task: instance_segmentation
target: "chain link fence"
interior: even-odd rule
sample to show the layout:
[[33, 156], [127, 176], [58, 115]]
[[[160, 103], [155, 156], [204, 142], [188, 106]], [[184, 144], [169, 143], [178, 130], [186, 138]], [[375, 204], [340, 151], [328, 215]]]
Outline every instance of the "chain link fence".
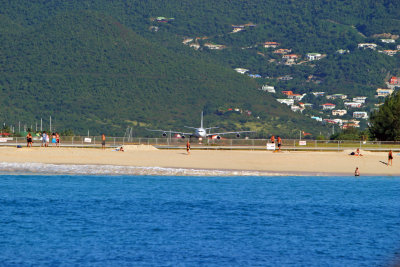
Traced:
[[[267, 143], [271, 144], [270, 139], [207, 139], [201, 140], [194, 138], [189, 139], [175, 138], [167, 138], [169, 137], [159, 138], [106, 137], [106, 147], [117, 147], [127, 145], [152, 145], [158, 148], [173, 149], [185, 148], [187, 140], [190, 140], [192, 149], [235, 149], [258, 150], [267, 150]], [[336, 140], [314, 140], [282, 139], [282, 150], [324, 150], [335, 151], [350, 150], [358, 148], [366, 150], [386, 151], [390, 149], [400, 151], [400, 142], [366, 141]], [[102, 140], [100, 136], [64, 136], [60, 138], [60, 146], [65, 147], [101, 147]], [[0, 146], [26, 146], [27, 142], [26, 137], [0, 137]], [[42, 145], [42, 140], [38, 137], [33, 137], [33, 146], [37, 147]], [[48, 147], [57, 146], [50, 141]]]

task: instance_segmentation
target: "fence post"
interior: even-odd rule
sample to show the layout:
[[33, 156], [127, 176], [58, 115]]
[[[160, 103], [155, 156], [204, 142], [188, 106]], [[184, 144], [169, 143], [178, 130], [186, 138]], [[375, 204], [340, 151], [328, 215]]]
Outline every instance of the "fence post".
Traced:
[[116, 138], [114, 136], [114, 147], [116, 144]]

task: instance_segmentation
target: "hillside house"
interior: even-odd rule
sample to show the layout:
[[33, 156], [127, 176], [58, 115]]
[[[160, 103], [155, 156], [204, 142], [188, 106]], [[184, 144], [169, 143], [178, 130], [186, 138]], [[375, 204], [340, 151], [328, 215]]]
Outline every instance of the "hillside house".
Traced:
[[206, 43], [205, 42], [204, 47], [206, 47], [212, 50], [221, 50], [227, 47], [224, 45], [210, 44], [212, 43]]
[[340, 49], [336, 51], [338, 54], [343, 54], [350, 53], [350, 52], [347, 48], [346, 50], [344, 49]]
[[369, 49], [375, 50], [377, 46], [377, 44], [371, 43], [359, 43], [358, 46], [358, 48]]
[[342, 129], [355, 128], [359, 128], [360, 126], [359, 124], [353, 123], [346, 123], [342, 125]]
[[263, 91], [265, 91], [271, 93], [276, 93], [274, 86], [264, 85], [263, 85], [261, 89]]
[[244, 74], [249, 71], [248, 69], [240, 68], [235, 68], [234, 70], [239, 73], [242, 74]]
[[287, 96], [289, 96], [293, 95], [293, 91], [282, 91], [282, 95], [283, 94]]
[[321, 105], [324, 111], [325, 110], [332, 110], [337, 106], [334, 104], [330, 103], [326, 103]]
[[358, 102], [364, 104], [365, 104], [367, 97], [359, 96], [361, 97], [355, 97], [351, 100], [353, 100], [353, 102]]
[[309, 103], [305, 103], [303, 104], [304, 108], [312, 108], [313, 106], [313, 104]]
[[195, 39], [192, 38], [187, 38], [185, 39], [181, 42], [185, 45], [189, 44], [190, 43]]
[[296, 101], [301, 101], [302, 99], [305, 95], [306, 94], [300, 95], [302, 94], [291, 94], [293, 95], [288, 95], [289, 100], [290, 99], [294, 99]]
[[318, 60], [319, 60], [323, 57], [322, 54], [318, 53], [309, 53], [307, 54], [307, 58], [309, 61]]
[[378, 52], [381, 52], [387, 55], [392, 56], [396, 55], [398, 51], [399, 50], [385, 50], [381, 51]]
[[232, 33], [236, 33], [241, 31], [245, 29], [245, 26], [243, 25], [232, 25], [233, 28]]
[[393, 92], [395, 90], [391, 89], [385, 89], [379, 88], [376, 90], [377, 96], [378, 97], [385, 97], [390, 96]]
[[332, 110], [332, 115], [337, 116], [343, 116], [347, 114], [347, 110]]
[[287, 64], [293, 64], [299, 59], [299, 55], [293, 54], [285, 54], [287, 55], [283, 55], [282, 58], [286, 63]]
[[321, 97], [325, 95], [325, 92], [312, 92], [312, 94], [316, 97]]
[[284, 104], [289, 105], [287, 106], [292, 106], [294, 104], [294, 100], [292, 99], [277, 99], [278, 102]]
[[279, 46], [280, 44], [276, 42], [264, 42], [264, 48], [275, 48]]
[[313, 116], [310, 118], [313, 119], [317, 121], [322, 122], [322, 118], [321, 117]]
[[398, 77], [394, 76], [390, 78], [389, 83], [389, 84], [394, 85], [400, 85], [400, 79]]
[[288, 81], [293, 79], [293, 77], [289, 75], [284, 75], [286, 76], [282, 76], [278, 78], [279, 80], [284, 81]]
[[356, 102], [345, 102], [344, 104], [346, 108], [360, 108], [362, 105], [362, 103]]
[[198, 50], [200, 47], [201, 46], [197, 43], [191, 43], [190, 42], [189, 47], [196, 49], [194, 50]]
[[395, 43], [395, 40], [393, 39], [381, 39], [381, 42], [384, 43]]
[[262, 78], [262, 76], [258, 74], [248, 74], [249, 77], [254, 78]]
[[279, 54], [286, 54], [291, 53], [292, 50], [290, 49], [278, 49], [276, 50], [272, 53]]
[[396, 48], [398, 50], [400, 50], [400, 45], [397, 45]]
[[293, 105], [292, 104], [291, 109], [293, 112], [299, 112], [300, 110], [300, 113], [303, 109], [302, 110], [299, 106]]
[[361, 111], [357, 111], [353, 112], [353, 118], [357, 118], [368, 119], [368, 115], [367, 112]]
[[347, 99], [347, 95], [341, 94], [334, 94], [332, 95], [327, 95], [326, 98], [329, 99], [343, 99], [341, 100]]

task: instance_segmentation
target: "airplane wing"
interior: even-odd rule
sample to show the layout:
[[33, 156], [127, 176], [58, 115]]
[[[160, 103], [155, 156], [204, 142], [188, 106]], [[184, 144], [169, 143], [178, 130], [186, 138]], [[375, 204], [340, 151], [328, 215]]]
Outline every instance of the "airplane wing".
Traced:
[[207, 137], [212, 136], [219, 135], [234, 134], [238, 134], [236, 135], [243, 133], [253, 133], [256, 131], [235, 131], [231, 132], [227, 132], [213, 133], [209, 133], [208, 132]]
[[155, 130], [151, 129], [146, 129], [147, 131], [160, 132], [164, 134], [162, 135], [169, 133], [173, 134], [188, 135], [193, 135], [193, 133], [187, 133], [180, 131], [163, 130], [159, 129]]

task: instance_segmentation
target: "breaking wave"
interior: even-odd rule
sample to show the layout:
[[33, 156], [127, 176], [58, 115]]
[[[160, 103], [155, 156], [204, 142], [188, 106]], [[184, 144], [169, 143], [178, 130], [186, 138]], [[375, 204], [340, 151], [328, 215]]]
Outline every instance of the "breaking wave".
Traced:
[[26, 173], [31, 174], [45, 174], [68, 175], [144, 175], [167, 176], [280, 176], [287, 175], [289, 174], [280, 173], [256, 171], [226, 170], [191, 169], [179, 168], [151, 167], [116, 166], [114, 165], [74, 165], [54, 164], [32, 163], [16, 163], [0, 162], [0, 172], [6, 174], [22, 174]]

